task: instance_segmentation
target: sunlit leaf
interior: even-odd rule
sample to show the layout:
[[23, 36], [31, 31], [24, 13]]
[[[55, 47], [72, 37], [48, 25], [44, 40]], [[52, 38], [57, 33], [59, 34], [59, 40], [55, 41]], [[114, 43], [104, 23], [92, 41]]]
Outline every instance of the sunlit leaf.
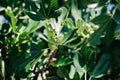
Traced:
[[[80, 76], [81, 78], [83, 76], [86, 70], [84, 68], [81, 64], [84, 64], [79, 62], [80, 60], [79, 54], [77, 53], [76, 53], [73, 59], [73, 60], [75, 66], [75, 70], [76, 69]], [[81, 62], [82, 62], [82, 61], [81, 60]]]
[[14, 12], [12, 12], [10, 7], [7, 8], [9, 9], [6, 9], [7, 16], [8, 14], [11, 19], [11, 26], [13, 30], [14, 33], [17, 33], [17, 25], [16, 27], [17, 20], [13, 13]]
[[5, 62], [1, 59], [1, 55], [0, 58], [0, 76], [3, 80], [5, 77]]
[[67, 34], [66, 33], [63, 39], [61, 44], [63, 44], [73, 35], [76, 30], [77, 29], [69, 31]]
[[69, 75], [71, 79], [73, 79], [75, 75], [75, 73], [76, 71], [74, 66], [72, 64], [71, 66]]

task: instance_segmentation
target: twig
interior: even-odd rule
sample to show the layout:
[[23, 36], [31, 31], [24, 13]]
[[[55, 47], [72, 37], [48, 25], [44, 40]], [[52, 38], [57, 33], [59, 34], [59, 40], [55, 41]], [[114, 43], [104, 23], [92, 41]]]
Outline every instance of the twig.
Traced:
[[41, 70], [41, 76], [43, 80], [45, 80], [45, 76], [44, 71], [49, 67], [50, 63], [51, 61], [52, 63], [52, 59], [56, 56], [55, 55], [58, 49], [57, 47], [56, 49], [52, 51], [50, 56], [47, 62], [46, 62]]
[[41, 76], [42, 80], [46, 80], [46, 77], [44, 71], [45, 73], [45, 71], [49, 66], [52, 61], [52, 60], [55, 56], [56, 53], [58, 49], [57, 47], [56, 49], [52, 51], [48, 60], [43, 66], [41, 70], [40, 68], [40, 70], [36, 72], [36, 70], [38, 63], [36, 64], [33, 70], [33, 73], [36, 75], [40, 73], [41, 73]]

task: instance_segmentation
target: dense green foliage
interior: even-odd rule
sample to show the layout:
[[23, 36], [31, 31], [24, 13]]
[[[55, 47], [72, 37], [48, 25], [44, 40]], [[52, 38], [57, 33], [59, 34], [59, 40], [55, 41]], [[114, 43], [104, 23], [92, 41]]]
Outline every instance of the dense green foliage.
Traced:
[[0, 19], [0, 80], [23, 80], [21, 79], [28, 80], [120, 80], [120, 0], [0, 0], [0, 18], [2, 15], [2, 22]]

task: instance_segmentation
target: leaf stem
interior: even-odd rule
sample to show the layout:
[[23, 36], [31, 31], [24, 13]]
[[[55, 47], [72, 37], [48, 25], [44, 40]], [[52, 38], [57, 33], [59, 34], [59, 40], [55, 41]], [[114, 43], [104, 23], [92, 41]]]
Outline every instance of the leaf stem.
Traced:
[[87, 80], [87, 72], [85, 72], [85, 80]]
[[111, 16], [113, 18], [118, 7], [118, 4], [114, 9]]
[[92, 76], [90, 76], [89, 80], [92, 80]]

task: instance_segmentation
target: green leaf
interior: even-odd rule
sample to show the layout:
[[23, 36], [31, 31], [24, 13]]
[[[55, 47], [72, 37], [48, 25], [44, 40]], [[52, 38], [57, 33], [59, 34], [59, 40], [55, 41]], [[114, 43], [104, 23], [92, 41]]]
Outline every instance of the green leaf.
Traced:
[[[120, 22], [120, 10], [116, 9], [115, 14], [114, 12], [113, 18], [115, 21], [115, 22], [119, 24]], [[120, 4], [120, 3], [119, 2], [119, 4]]]
[[71, 19], [67, 19], [66, 22], [68, 26], [72, 29], [75, 29], [75, 25], [73, 23]]
[[17, 29], [16, 22], [17, 24], [17, 19], [14, 15], [10, 7], [9, 6], [7, 10], [6, 8], [6, 12], [7, 14], [11, 19], [11, 26], [14, 33], [17, 33]]
[[[30, 0], [26, 2], [26, 7], [28, 9], [27, 14], [32, 19], [36, 21], [45, 20], [47, 17], [46, 16], [45, 8], [44, 5], [45, 5], [45, 3], [44, 4], [42, 0], [40, 2], [37, 3], [37, 2], [35, 2]], [[39, 5], [37, 6], [37, 5]], [[38, 7], [39, 6], [39, 7]]]
[[37, 12], [31, 13], [33, 12], [27, 12], [27, 15], [32, 19], [36, 21], [45, 20], [46, 18], [43, 14], [42, 12]]
[[50, 64], [55, 67], [66, 66], [72, 63], [72, 59], [71, 59], [67, 57], [66, 58], [64, 57], [59, 57], [59, 59], [57, 59], [57, 63], [54, 63], [54, 62]]
[[61, 78], [68, 78], [66, 79], [71, 80], [69, 78], [69, 74], [67, 69], [63, 67], [58, 67], [57, 71], [57, 75]]
[[[74, 56], [73, 61], [76, 71], [79, 73], [80, 77], [81, 78], [84, 74], [86, 71], [82, 65], [80, 64], [83, 64], [79, 62], [80, 60], [79, 54], [77, 52]], [[82, 61], [81, 60], [81, 62], [82, 62]]]
[[77, 29], [75, 29], [70, 31], [66, 34], [65, 34], [61, 44], [65, 44], [65, 43], [74, 33]]
[[3, 80], [5, 77], [5, 62], [1, 59], [1, 55], [0, 58], [0, 76]]
[[64, 7], [60, 7], [59, 9], [55, 10], [56, 15], [57, 14], [61, 14], [60, 15], [58, 18], [58, 23], [62, 23], [65, 18], [67, 14], [67, 9]]
[[40, 28], [46, 24], [46, 21], [39, 21], [41, 22], [31, 20], [27, 27], [20, 33], [20, 36], [24, 37], [24, 36], [28, 35], [36, 30]]
[[94, 18], [91, 22], [94, 22], [92, 23], [96, 24], [100, 26], [90, 37], [89, 40], [88, 40], [91, 45], [96, 45], [100, 43], [100, 38], [103, 33], [108, 26], [109, 26], [111, 19], [111, 17], [110, 16], [105, 14], [106, 15], [101, 15]]
[[40, 28], [46, 24], [46, 21], [42, 21], [38, 22], [37, 21], [34, 21], [30, 22], [30, 23], [26, 29], [25, 30], [27, 33], [28, 31], [28, 35], [29, 34]]
[[48, 48], [49, 46], [50, 50], [55, 50], [56, 49], [56, 45], [51, 43], [48, 43]]
[[78, 8], [78, 5], [77, 0], [72, 0], [72, 7], [71, 11], [73, 18], [74, 16], [75, 21], [78, 21], [76, 20], [81, 19], [81, 12]]
[[101, 26], [106, 24], [107, 21], [108, 23], [111, 17], [107, 14], [102, 14], [98, 16], [91, 20], [91, 22], [97, 25], [100, 25]]
[[18, 73], [24, 71], [25, 69], [26, 72], [30, 72], [29, 71], [39, 60], [41, 56], [42, 52], [42, 50], [38, 47], [39, 46], [33, 43], [30, 44], [31, 47], [29, 53], [27, 52], [23, 54], [18, 58], [20, 59], [16, 59], [16, 63], [13, 65], [17, 66], [15, 68]]
[[0, 35], [6, 35], [10, 33], [12, 28], [8, 25], [10, 24], [2, 24], [0, 30]]
[[103, 54], [99, 60], [98, 63], [95, 68], [93, 72], [92, 77], [97, 78], [99, 78], [107, 74], [108, 71], [111, 65], [111, 55], [109, 54]]
[[76, 72], [73, 79], [71, 80], [79, 80], [80, 78], [79, 74]]
[[69, 74], [71, 80], [72, 79], [73, 79], [75, 75], [76, 71], [74, 66], [72, 64], [71, 66]]
[[117, 5], [118, 6], [118, 10], [120, 10], [120, 0]]
[[[27, 12], [28, 16], [32, 19], [37, 21], [44, 20], [52, 18], [56, 18], [60, 15], [58, 13], [57, 15], [55, 9], [56, 11], [59, 7], [58, 6], [58, 0], [48, 0], [50, 1], [46, 0], [41, 0], [40, 3], [36, 3], [31, 1], [28, 1], [31, 3], [26, 6], [31, 10]], [[39, 5], [39, 7], [36, 6]]]
[[55, 9], [54, 10], [58, 8], [58, 0], [51, 0], [51, 8]]
[[117, 0], [115, 1], [119, 3], [120, 1], [120, 0]]
[[99, 0], [99, 6], [102, 6], [106, 4], [109, 0]]
[[116, 27], [117, 26], [114, 20], [111, 20], [108, 25], [106, 29], [105, 40], [105, 44], [106, 42], [107, 46], [109, 46], [113, 40]]
[[116, 39], [120, 39], [120, 24], [118, 25], [117, 26], [115, 32], [115, 37]]
[[47, 79], [45, 80], [61, 80], [55, 76], [50, 76], [52, 77], [47, 77]]

